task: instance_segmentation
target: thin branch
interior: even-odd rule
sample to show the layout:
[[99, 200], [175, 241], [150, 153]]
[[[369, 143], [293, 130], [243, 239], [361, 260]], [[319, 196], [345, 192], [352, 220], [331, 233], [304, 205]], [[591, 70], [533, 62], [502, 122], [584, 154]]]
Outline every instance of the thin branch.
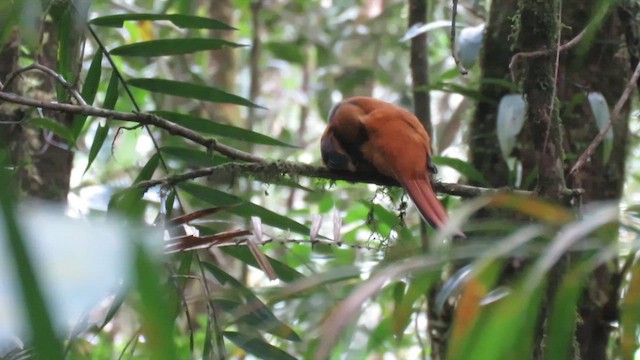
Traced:
[[515, 66], [518, 60], [522, 58], [536, 57], [550, 55], [555, 53], [559, 53], [567, 50], [573, 47], [579, 43], [582, 39], [586, 33], [587, 29], [586, 27], [577, 35], [572, 39], [566, 43], [555, 48], [549, 49], [540, 50], [529, 52], [520, 52], [513, 55], [509, 64], [512, 81], [516, 82], [515, 81]]
[[451, 36], [451, 52], [455, 62], [459, 70], [462, 75], [467, 75], [468, 72], [461, 62], [455, 51], [456, 28], [456, 24], [457, 10], [458, 0], [453, 0], [452, 3], [453, 4], [452, 9], [452, 20], [450, 38]]
[[[333, 181], [344, 181], [374, 184], [384, 186], [400, 186], [395, 180], [376, 173], [366, 172], [354, 173], [346, 171], [342, 172], [331, 171], [327, 168], [287, 161], [265, 161], [260, 163], [239, 163], [235, 162], [197, 170], [183, 174], [157, 179], [139, 182], [132, 186], [136, 188], [145, 189], [159, 185], [166, 186], [174, 185], [182, 182], [212, 175], [243, 176], [251, 175], [258, 179], [267, 182], [283, 175], [325, 179]], [[449, 183], [434, 182], [433, 187], [438, 192], [467, 198], [505, 191], [520, 195], [532, 195], [529, 191], [505, 189], [496, 189]]]
[[37, 63], [34, 63], [30, 65], [23, 68], [18, 69], [9, 74], [6, 79], [4, 85], [0, 84], [0, 91], [9, 86], [12, 81], [17, 77], [23, 73], [34, 70], [37, 70], [53, 78], [64, 87], [65, 87], [76, 101], [81, 105], [88, 105], [85, 101], [75, 88], [65, 80], [63, 76], [55, 72], [51, 69]]
[[636, 68], [623, 93], [617, 102], [607, 124], [594, 139], [589, 146], [578, 159], [572, 168], [569, 174], [571, 175], [578, 171], [593, 154], [597, 147], [602, 141], [614, 123], [619, 117], [623, 107], [626, 103], [633, 90], [637, 87], [637, 83], [640, 76], [640, 62]]
[[153, 114], [138, 112], [134, 112], [128, 113], [105, 109], [87, 105], [77, 105], [45, 101], [28, 98], [12, 93], [0, 92], [0, 100], [4, 100], [10, 102], [23, 105], [64, 112], [71, 114], [92, 116], [106, 118], [116, 120], [128, 121], [146, 125], [153, 125], [159, 128], [166, 130], [171, 134], [181, 136], [205, 147], [210, 151], [216, 151], [226, 156], [236, 160], [241, 160], [249, 162], [262, 162], [268, 160], [219, 143], [214, 138], [207, 138], [194, 131], [176, 124], [170, 121]]

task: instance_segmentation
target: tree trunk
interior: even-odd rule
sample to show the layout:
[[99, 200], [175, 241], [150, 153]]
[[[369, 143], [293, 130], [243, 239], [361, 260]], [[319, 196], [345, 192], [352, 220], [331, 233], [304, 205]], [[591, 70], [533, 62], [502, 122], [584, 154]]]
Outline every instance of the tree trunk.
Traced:
[[[65, 202], [69, 188], [69, 183], [73, 157], [69, 144], [50, 133], [24, 125], [24, 120], [42, 116], [36, 113], [30, 113], [31, 109], [13, 108], [5, 104], [0, 109], [0, 118], [16, 123], [0, 123], [0, 146], [8, 151], [10, 162], [17, 167], [19, 180], [22, 189], [28, 196], [42, 199]], [[84, 27], [87, 17], [88, 4], [85, 0], [54, 3], [50, 10], [52, 20], [47, 20], [42, 28], [46, 35], [42, 36], [41, 52], [37, 57], [37, 62], [58, 72], [72, 85], [78, 85], [78, 76], [81, 69], [81, 46], [84, 39]], [[22, 76], [37, 79], [40, 85], [29, 89], [30, 93], [44, 99], [56, 99], [62, 102], [68, 101], [70, 97], [52, 78], [39, 73], [31, 72]], [[5, 79], [10, 71], [17, 69], [17, 51], [19, 51], [20, 38], [17, 30], [10, 45], [5, 47], [0, 54], [0, 78]], [[44, 112], [44, 116], [60, 122], [67, 126], [71, 124], [74, 116], [53, 112]], [[10, 88], [17, 93], [23, 92], [19, 78], [15, 79]], [[61, 43], [65, 48], [60, 49]]]
[[[576, 176], [568, 177], [568, 171], [598, 132], [587, 98], [587, 92], [602, 92], [611, 109], [621, 94], [630, 75], [628, 55], [623, 43], [625, 31], [616, 12], [610, 12], [592, 40], [583, 39], [578, 46], [560, 54], [556, 83], [552, 82], [555, 72], [555, 53], [548, 56], [520, 59], [515, 69], [519, 74], [529, 107], [527, 122], [519, 138], [515, 155], [523, 165], [522, 179], [534, 174], [537, 180], [528, 189], [537, 189], [541, 197], [558, 202], [562, 200], [561, 192], [565, 187], [585, 189], [582, 202], [620, 198], [624, 181], [625, 153], [628, 140], [628, 105], [612, 129], [614, 137], [609, 158], [605, 159], [602, 144], [592, 158]], [[493, 78], [510, 80], [508, 65], [514, 53], [556, 48], [558, 40], [552, 36], [557, 32], [556, 1], [519, 1], [520, 11], [516, 13], [516, 1], [500, 0], [492, 2], [481, 62], [483, 79]], [[605, 359], [610, 333], [609, 324], [617, 319], [616, 306], [618, 290], [614, 276], [616, 263], [611, 263], [596, 269], [585, 288], [585, 292], [579, 310], [579, 320], [575, 339], [581, 359]], [[483, 97], [492, 100], [478, 103], [472, 124], [469, 141], [471, 162], [494, 187], [513, 185], [508, 182], [509, 172], [497, 144], [495, 123], [498, 101], [510, 91], [502, 87], [482, 81], [480, 90]], [[562, 1], [562, 32], [561, 43], [566, 43], [582, 31], [593, 17], [598, 1]], [[563, 267], [562, 260], [552, 276], [558, 280]], [[547, 298], [553, 295], [553, 282], [548, 289]], [[511, 50], [514, 34], [518, 40], [515, 49]], [[541, 340], [538, 344], [537, 356], [542, 356]], [[515, 25], [511, 19], [520, 19]]]

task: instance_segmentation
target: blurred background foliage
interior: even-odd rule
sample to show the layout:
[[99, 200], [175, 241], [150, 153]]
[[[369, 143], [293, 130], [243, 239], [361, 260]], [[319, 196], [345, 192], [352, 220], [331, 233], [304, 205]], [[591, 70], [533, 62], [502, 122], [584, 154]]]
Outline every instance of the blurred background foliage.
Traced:
[[[570, 188], [586, 188], [584, 198], [572, 198], [573, 210], [532, 198], [500, 194], [465, 200], [445, 194], [443, 200], [470, 238], [454, 245], [440, 233], [423, 233], [416, 210], [399, 189], [299, 177], [220, 172], [171, 187], [129, 188], [136, 183], [238, 161], [157, 127], [90, 116], [72, 115], [0, 102], [3, 185], [21, 188], [24, 195], [66, 203], [73, 217], [100, 220], [117, 213], [133, 225], [151, 224], [165, 231], [165, 256], [159, 260], [144, 246], [134, 246], [129, 286], [93, 309], [85, 331], [54, 331], [43, 301], [27, 296], [33, 340], [22, 346], [5, 346], [4, 358], [15, 359], [34, 354], [46, 359], [177, 358], [351, 359], [382, 358], [499, 359], [537, 357], [534, 344], [541, 339], [538, 315], [545, 316], [545, 358], [565, 359], [580, 352], [582, 358], [632, 358], [638, 347], [640, 270], [636, 261], [638, 222], [637, 99], [633, 96], [615, 127], [608, 153], [597, 152], [584, 180], [567, 182]], [[320, 165], [319, 141], [332, 105], [354, 94], [372, 96], [412, 109], [413, 87], [409, 65], [410, 36], [427, 31], [432, 136], [439, 181], [534, 190], [538, 173], [532, 163], [527, 132], [504, 133], [510, 126], [496, 127], [498, 105], [503, 95], [522, 92], [506, 67], [517, 48], [516, 1], [460, 0], [457, 13], [459, 46], [485, 45], [479, 55], [460, 54], [469, 74], [463, 77], [451, 56], [450, 36], [451, 2], [429, 1], [426, 27], [408, 29], [409, 5], [404, 0], [292, 1], [266, 0], [84, 0], [46, 1], [25, 0], [0, 3], [0, 79], [3, 90], [43, 101], [75, 102], [61, 83], [36, 71], [11, 75], [36, 61], [60, 74], [90, 105], [123, 112], [150, 112], [226, 145], [268, 159]], [[572, 165], [599, 128], [591, 119], [586, 93], [600, 92], [612, 109], [638, 60], [633, 45], [638, 3], [634, 1], [565, 1], [563, 43], [586, 27], [595, 28], [583, 46], [561, 58], [563, 76], [557, 93], [570, 140], [566, 162]], [[29, 271], [39, 270], [20, 249], [20, 230], [6, 227], [24, 295], [40, 292]], [[597, 330], [574, 330], [590, 321], [578, 310], [586, 300], [595, 316]], [[11, 216], [15, 199], [8, 195], [2, 199], [5, 224], [17, 224]], [[590, 352], [581, 342], [599, 335], [604, 346]], [[497, 138], [508, 136], [514, 151], [502, 154]], [[610, 287], [591, 281], [595, 270]], [[571, 256], [559, 271], [554, 263]], [[424, 236], [430, 240], [429, 252], [424, 253]], [[613, 67], [602, 58], [618, 60]]]

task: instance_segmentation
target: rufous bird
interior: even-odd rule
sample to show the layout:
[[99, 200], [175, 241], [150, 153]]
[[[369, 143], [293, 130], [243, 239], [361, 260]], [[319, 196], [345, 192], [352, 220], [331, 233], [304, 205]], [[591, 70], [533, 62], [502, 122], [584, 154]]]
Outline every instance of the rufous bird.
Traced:
[[[436, 228], [442, 228], [448, 220], [448, 214], [433, 190], [430, 175], [437, 171], [431, 162], [430, 137], [423, 126], [413, 114], [395, 105], [369, 97], [352, 97], [342, 101], [333, 108], [329, 117], [329, 124], [321, 138], [321, 151], [324, 164], [331, 169], [351, 172], [373, 170], [396, 180], [403, 187], [418, 209], [423, 218]], [[462, 232], [457, 231], [456, 235], [465, 237]]]

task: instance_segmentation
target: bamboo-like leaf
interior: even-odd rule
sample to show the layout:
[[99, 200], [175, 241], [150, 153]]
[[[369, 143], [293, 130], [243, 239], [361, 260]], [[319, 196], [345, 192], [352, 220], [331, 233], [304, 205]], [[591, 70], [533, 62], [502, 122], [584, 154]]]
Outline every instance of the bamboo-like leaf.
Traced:
[[195, 165], [209, 167], [219, 165], [231, 161], [227, 158], [216, 154], [210, 154], [205, 151], [198, 150], [190, 148], [173, 146], [166, 146], [159, 149], [162, 153], [167, 155], [172, 158], [181, 160], [190, 165]]
[[223, 30], [236, 30], [235, 28], [215, 19], [196, 16], [177, 14], [163, 14], [140, 13], [136, 14], [126, 14], [112, 15], [96, 18], [89, 21], [90, 24], [99, 26], [116, 27], [123, 27], [125, 21], [142, 21], [146, 20], [151, 21], [157, 21], [164, 20], [172, 22], [175, 25], [180, 28], [200, 29]]
[[70, 129], [61, 123], [55, 120], [47, 118], [34, 118], [30, 119], [28, 123], [44, 129], [50, 131], [61, 138], [64, 139], [70, 143], [73, 143], [74, 138], [72, 133]]
[[140, 314], [142, 315], [143, 329], [146, 340], [146, 347], [149, 358], [172, 360], [178, 358], [176, 347], [174, 342], [173, 333], [174, 324], [172, 312], [167, 294], [167, 289], [163, 288], [161, 284], [161, 279], [159, 275], [162, 273], [161, 268], [151, 257], [143, 246], [139, 244], [135, 260], [136, 277], [137, 289], [140, 296]]
[[276, 318], [269, 319], [265, 319], [258, 313], [254, 312], [250, 305], [246, 305], [232, 300], [224, 299], [214, 299], [213, 302], [216, 306], [221, 308], [226, 312], [235, 317], [237, 322], [241, 322], [260, 329], [266, 332], [287, 340], [299, 342], [301, 339], [290, 327], [280, 321]]
[[573, 353], [572, 348], [575, 344], [574, 339], [575, 328], [578, 320], [577, 315], [578, 303], [584, 289], [585, 278], [590, 274], [593, 269], [588, 261], [582, 261], [575, 266], [565, 275], [557, 288], [557, 293], [553, 300], [547, 326], [548, 329], [545, 353], [548, 360], [560, 360], [572, 358]]
[[180, 125], [201, 133], [219, 136], [251, 143], [257, 144], [290, 147], [296, 147], [283, 142], [274, 138], [249, 130], [225, 124], [220, 123], [207, 119], [191, 115], [173, 112], [163, 111], [155, 111], [154, 114]]
[[191, 182], [179, 183], [179, 188], [187, 192], [193, 196], [214, 206], [222, 206], [239, 204], [228, 211], [242, 217], [248, 219], [252, 216], [257, 216], [261, 218], [264, 223], [281, 229], [288, 230], [304, 235], [308, 235], [310, 231], [309, 228], [286, 216], [274, 212], [263, 207], [246, 201], [234, 195]]
[[546, 222], [557, 224], [564, 224], [569, 222], [575, 218], [575, 214], [560, 206], [555, 205], [536, 198], [512, 195], [508, 194], [498, 194], [498, 195], [491, 197], [490, 205], [515, 209], [525, 214], [529, 215]]
[[[102, 70], [101, 65], [103, 57], [102, 51], [98, 49], [91, 63], [84, 82], [81, 95], [85, 102], [90, 105], [94, 102], [101, 76]], [[87, 115], [76, 115], [74, 118], [71, 132], [75, 141], [78, 137], [83, 128], [87, 118]]]
[[[52, 23], [57, 29], [57, 45], [58, 49], [64, 49], [67, 51], [57, 51], [57, 72], [71, 84], [75, 83], [75, 74], [73, 70], [78, 59], [76, 58], [72, 49], [76, 48], [75, 42], [80, 40], [75, 32], [76, 28], [76, 18], [79, 14], [75, 11], [68, 11], [62, 10], [71, 4], [59, 7], [59, 11], [52, 10], [51, 14], [54, 20]], [[56, 83], [57, 97], [59, 102], [65, 102], [68, 94], [60, 84]]]
[[107, 137], [109, 131], [109, 127], [105, 124], [106, 125], [99, 124], [94, 137], [89, 153], [87, 165], [84, 171], [85, 174], [90, 167], [97, 156], [105, 141]]
[[433, 272], [428, 272], [430, 273], [421, 274], [411, 279], [406, 291], [402, 295], [396, 302], [393, 310], [392, 323], [392, 329], [394, 334], [398, 339], [402, 338], [404, 331], [407, 327], [411, 319], [411, 315], [417, 310], [416, 302], [427, 294], [428, 289], [439, 279], [439, 273]]
[[267, 49], [272, 52], [275, 57], [286, 61], [294, 64], [303, 65], [305, 62], [305, 56], [302, 50], [303, 48], [299, 43], [289, 42], [291, 43], [279, 42], [270, 42], [265, 44]]
[[239, 332], [235, 332], [225, 331], [223, 335], [245, 351], [261, 359], [268, 360], [296, 360], [294, 357], [282, 350], [264, 341], [264, 340], [253, 337], [249, 337]]
[[244, 98], [227, 92], [217, 88], [201, 85], [165, 79], [145, 78], [136, 78], [128, 81], [129, 85], [153, 92], [211, 102], [216, 103], [223, 103], [234, 104], [254, 108], [264, 108]]
[[[125, 214], [127, 219], [131, 221], [136, 220], [141, 220], [145, 208], [145, 204], [142, 199], [142, 198], [147, 189], [129, 188], [112, 195], [108, 207], [108, 213], [118, 212]], [[159, 164], [159, 153], [154, 154], [140, 171], [134, 182], [134, 184], [142, 181], [149, 180], [153, 175]]]
[[266, 317], [275, 317], [262, 301], [249, 289], [232, 276], [215, 265], [208, 262], [202, 262], [203, 268], [212, 275], [223, 285], [229, 285], [235, 290], [234, 292], [244, 298], [247, 303], [251, 303], [256, 309], [260, 308], [269, 313]]
[[116, 72], [114, 70], [111, 75], [109, 83], [106, 92], [103, 107], [108, 110], [113, 110], [117, 102], [119, 94], [118, 92], [119, 84], [119, 79]]
[[[286, 264], [276, 259], [267, 256], [267, 258], [273, 268], [279, 279], [285, 282], [291, 282], [303, 278], [304, 276], [293, 268]], [[222, 247], [221, 250], [227, 254], [236, 258], [249, 265], [257, 268], [259, 266], [248, 249], [243, 246]]]
[[16, 187], [11, 182], [12, 177], [5, 166], [0, 166], [0, 188], [6, 190], [0, 192], [0, 217], [3, 225], [0, 230], [6, 233], [1, 235], [6, 238], [6, 251], [10, 251], [11, 257], [15, 260], [13, 264], [17, 275], [16, 283], [19, 284], [25, 311], [30, 326], [31, 334], [36, 351], [36, 358], [60, 360], [64, 359], [63, 348], [54, 329], [54, 326], [31, 259], [28, 252], [15, 212], [15, 191], [6, 191]]
[[629, 273], [629, 282], [626, 295], [622, 299], [620, 307], [621, 312], [620, 316], [621, 322], [621, 350], [623, 359], [633, 359], [635, 354], [640, 347], [640, 343], [637, 336], [637, 330], [640, 325], [640, 261], [631, 259], [627, 261], [634, 261]]
[[200, 51], [219, 50], [217, 49], [244, 47], [245, 45], [235, 43], [220, 39], [200, 38], [188, 38], [186, 39], [160, 39], [124, 45], [113, 49], [109, 51], [110, 54], [120, 56], [127, 56], [150, 57], [176, 55], [188, 54]]
[[[202, 264], [205, 270], [214, 276], [221, 284], [231, 286], [234, 292], [244, 298], [246, 303], [242, 305], [250, 309], [250, 313], [261, 323], [272, 326], [279, 324], [283, 325], [266, 305], [249, 289], [232, 276], [213, 264], [204, 261]], [[279, 333], [286, 338], [296, 341], [300, 338], [293, 331], [286, 330]]]
[[263, 235], [261, 219], [255, 216], [252, 216], [251, 219], [253, 227], [253, 231], [255, 238], [251, 237], [247, 238], [247, 245], [250, 251], [258, 264], [260, 269], [266, 274], [269, 280], [273, 280], [277, 279], [277, 276], [271, 265], [268, 261], [265, 255], [258, 246], [258, 243], [263, 243]]
[[438, 166], [449, 166], [463, 175], [469, 180], [480, 183], [484, 185], [488, 185], [488, 183], [481, 172], [476, 169], [472, 164], [466, 161], [459, 159], [449, 157], [437, 156], [430, 157], [434, 164]]

